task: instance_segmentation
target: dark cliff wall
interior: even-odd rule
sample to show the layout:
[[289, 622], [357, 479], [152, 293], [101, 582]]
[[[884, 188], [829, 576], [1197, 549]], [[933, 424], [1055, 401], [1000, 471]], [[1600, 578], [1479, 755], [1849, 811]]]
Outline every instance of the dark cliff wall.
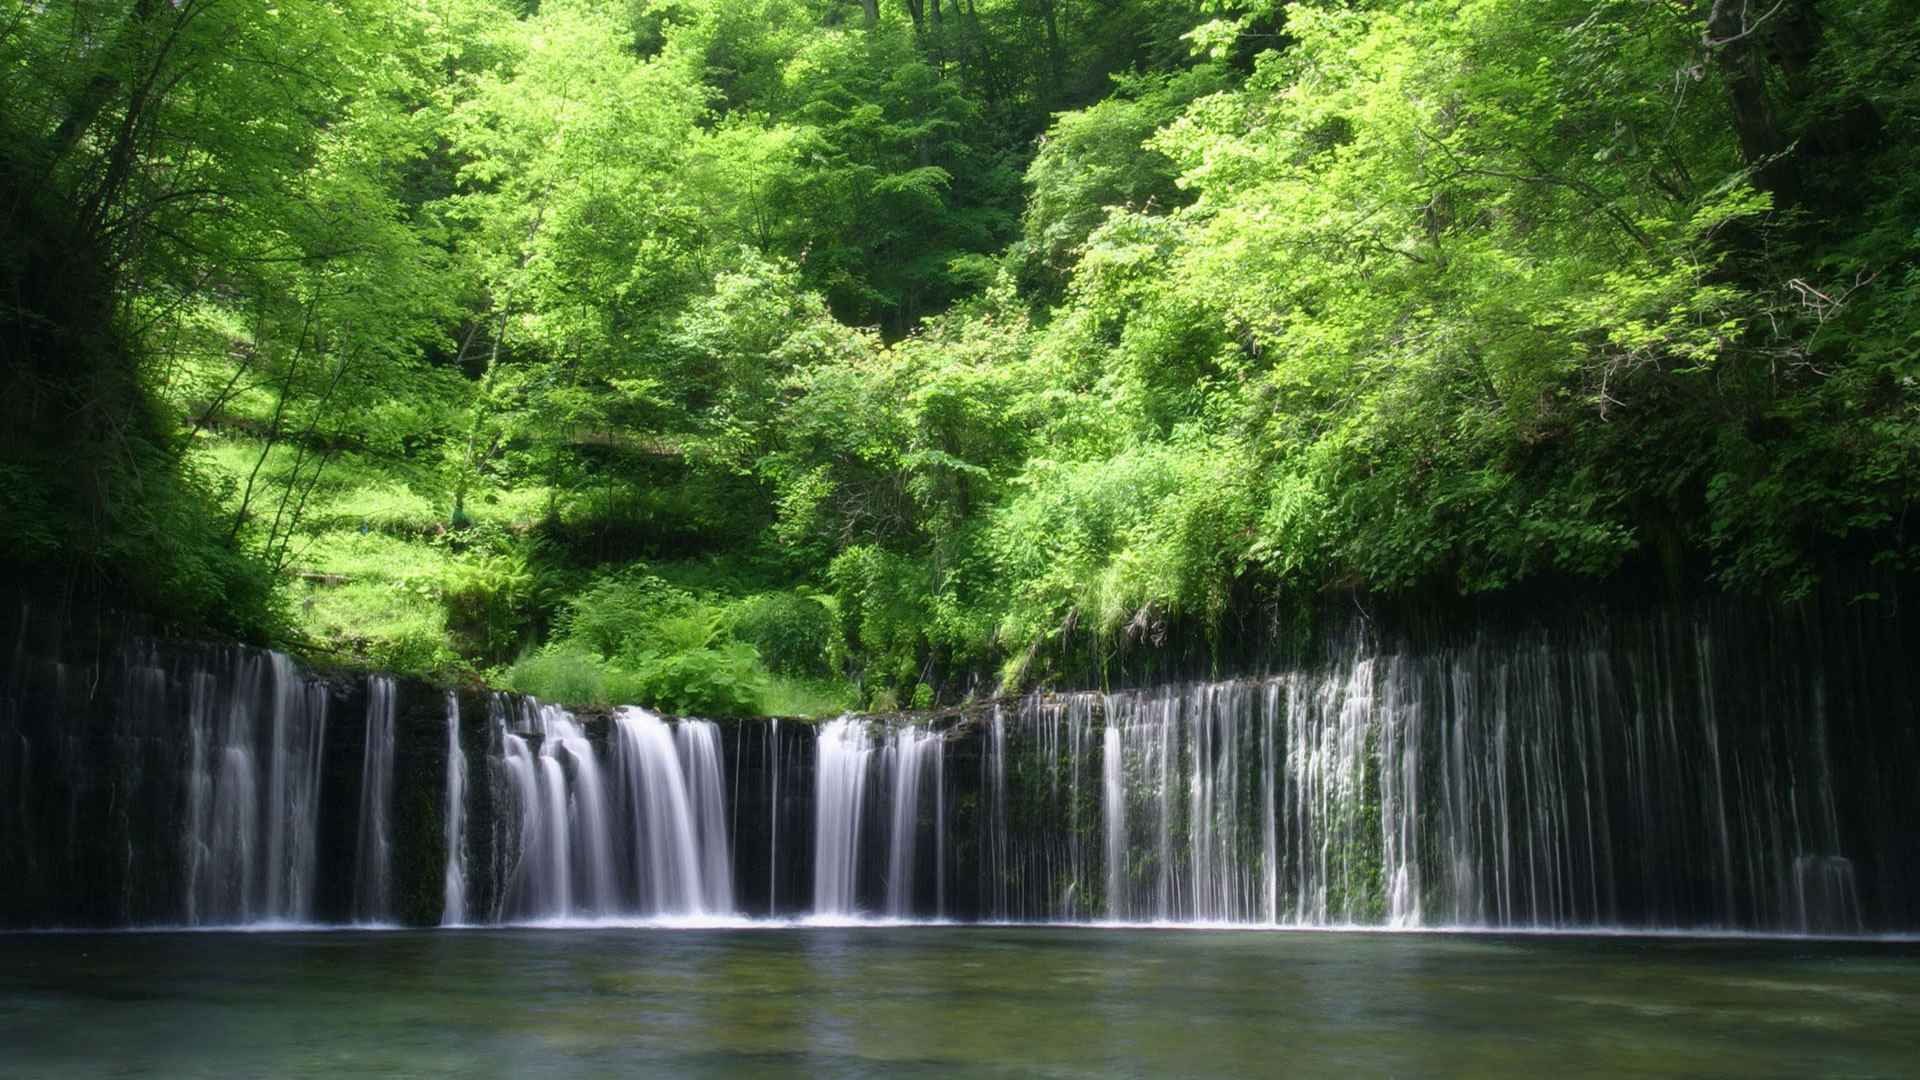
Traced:
[[[247, 647], [149, 639], [105, 619], [46, 618], [22, 605], [9, 611], [0, 715], [0, 926], [47, 927], [192, 924], [277, 918], [346, 921], [352, 913], [367, 705], [364, 676], [309, 670], [282, 656]], [[438, 921], [442, 900], [445, 692], [414, 679], [398, 680], [390, 908], [396, 921], [420, 925]], [[305, 803], [311, 834], [271, 799], [275, 792], [304, 792], [290, 772], [313, 775], [307, 735], [318, 737], [317, 785]]]

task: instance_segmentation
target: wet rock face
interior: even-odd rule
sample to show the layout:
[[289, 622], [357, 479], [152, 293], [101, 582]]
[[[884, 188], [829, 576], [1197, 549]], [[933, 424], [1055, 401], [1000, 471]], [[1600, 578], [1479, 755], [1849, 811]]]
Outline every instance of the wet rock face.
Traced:
[[[366, 680], [316, 674], [283, 655], [257, 649], [119, 635], [96, 622], [81, 632], [23, 609], [13, 622], [0, 701], [0, 881], [0, 926], [226, 925], [235, 923], [336, 921], [351, 913], [356, 814], [365, 748]], [[439, 866], [421, 866], [413, 837], [438, 823], [441, 807], [424, 777], [439, 757], [412, 732], [441, 695], [423, 682], [399, 680], [399, 722], [391, 765], [395, 790], [410, 792], [391, 807], [391, 909], [395, 922], [425, 922], [437, 917], [437, 897], [429, 904], [418, 881]]]

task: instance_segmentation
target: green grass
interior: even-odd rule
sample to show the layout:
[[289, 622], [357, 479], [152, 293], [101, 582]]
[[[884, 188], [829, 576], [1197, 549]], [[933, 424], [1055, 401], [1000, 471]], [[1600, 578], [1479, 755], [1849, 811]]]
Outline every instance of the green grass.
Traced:
[[396, 481], [391, 483], [338, 489], [307, 510], [307, 524], [316, 529], [334, 528], [356, 530], [363, 525], [373, 531], [426, 534], [446, 521], [451, 505], [441, 505], [441, 501], [416, 493], [406, 481]]
[[477, 523], [494, 523], [519, 528], [529, 527], [543, 520], [547, 515], [551, 499], [551, 489], [543, 484], [514, 489], [490, 489], [476, 497], [470, 497], [465, 504], [468, 512]]
[[525, 655], [506, 670], [504, 680], [507, 688], [545, 700], [572, 705], [599, 705], [616, 704], [609, 693], [607, 664], [584, 649], [557, 647], [538, 650]]
[[763, 711], [768, 716], [830, 717], [859, 708], [859, 693], [851, 683], [835, 679], [817, 679], [773, 675], [768, 677], [768, 685], [762, 696]]
[[[447, 680], [496, 664], [530, 633], [526, 622], [479, 634], [471, 599], [477, 566], [512, 555], [524, 569], [539, 526], [555, 509], [548, 487], [482, 488], [463, 503], [476, 528], [448, 534], [452, 505], [444, 480], [417, 463], [343, 451], [333, 455], [305, 500], [303, 515], [287, 550], [285, 591], [303, 650], [324, 658]], [[774, 590], [780, 569], [735, 551], [711, 556], [605, 567], [661, 577], [669, 584], [588, 598], [590, 611], [621, 632], [606, 641], [569, 640], [563, 598], [597, 579], [584, 570], [536, 564], [524, 599], [507, 619], [562, 616], [543, 647], [530, 648], [508, 666], [491, 668], [491, 682], [547, 700], [575, 705], [654, 704], [664, 709], [793, 716], [831, 716], [859, 706], [859, 694], [851, 685], [825, 675], [832, 660], [799, 667], [779, 646], [795, 646], [809, 655], [825, 647], [832, 615], [813, 601]], [[243, 432], [201, 437], [196, 450], [209, 471], [225, 474], [231, 510], [252, 476], [251, 508], [257, 523], [280, 506], [298, 457], [292, 445], [271, 446]], [[657, 510], [643, 486], [623, 481], [613, 493], [579, 493], [559, 503], [560, 519], [610, 508], [632, 512]]]

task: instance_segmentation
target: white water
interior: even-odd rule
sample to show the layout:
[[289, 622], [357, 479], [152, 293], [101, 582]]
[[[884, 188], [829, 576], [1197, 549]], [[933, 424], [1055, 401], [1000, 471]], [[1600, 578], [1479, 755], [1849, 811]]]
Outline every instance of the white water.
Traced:
[[[916, 855], [921, 842], [922, 782], [926, 772], [942, 773], [941, 738], [925, 728], [910, 727], [891, 732], [885, 752], [889, 759], [893, 776], [890, 804], [885, 914], [894, 919], [907, 918], [920, 909], [915, 905]], [[945, 850], [946, 837], [936, 828], [931, 834], [937, 855]]]
[[460, 741], [460, 715], [457, 695], [449, 690], [445, 695], [448, 726], [448, 740], [444, 811], [446, 854], [443, 889], [442, 925], [461, 925], [467, 920], [466, 905], [467, 839], [465, 830], [466, 812], [467, 759]]
[[[320, 765], [326, 713], [325, 694], [307, 685], [284, 654], [235, 651], [190, 674], [185, 822], [183, 833], [184, 911], [186, 925], [228, 925], [258, 920], [305, 921], [311, 917], [315, 880]], [[260, 784], [261, 761], [265, 760], [266, 784]], [[136, 669], [158, 673], [157, 665]]]
[[638, 903], [631, 910], [651, 916], [698, 916], [730, 913], [733, 909], [730, 850], [725, 826], [717, 729], [705, 721], [681, 721], [677, 748], [674, 733], [660, 717], [644, 709], [623, 706], [614, 717], [616, 775], [631, 841], [632, 893]]
[[365, 924], [391, 922], [391, 844], [395, 731], [396, 685], [390, 676], [376, 675], [368, 677], [367, 690], [368, 701], [362, 763], [355, 865], [354, 919]]
[[685, 719], [672, 726], [648, 710], [624, 706], [612, 716], [605, 762], [579, 720], [558, 707], [525, 703], [515, 731], [500, 730], [501, 755], [496, 818], [518, 822], [518, 827], [496, 833], [495, 872], [505, 883], [496, 919], [542, 924], [727, 919], [735, 910], [719, 730], [709, 722]]
[[1125, 854], [1126, 850], [1125, 789], [1121, 730], [1110, 723], [1103, 728], [1102, 741], [1103, 817], [1104, 824], [1108, 918], [1114, 921], [1124, 920], [1128, 915], [1124, 901]]
[[565, 709], [528, 701], [522, 704], [516, 731], [502, 733], [503, 756], [511, 804], [520, 821], [519, 842], [508, 879], [502, 916], [513, 919], [542, 920], [609, 914], [616, 910], [612, 878], [612, 844], [600, 767], [580, 726]]
[[616, 885], [609, 807], [601, 766], [582, 727], [568, 712], [555, 706], [541, 705], [538, 710], [545, 733], [541, 754], [548, 806], [555, 828], [554, 841], [566, 851], [562, 874], [571, 876], [562, 909], [571, 914], [601, 916], [621, 910]]
[[770, 790], [768, 802], [768, 891], [767, 908], [770, 913], [777, 910], [778, 901], [779, 871], [781, 802], [779, 785], [784, 773], [784, 762], [780, 753], [779, 722], [777, 718], [768, 720], [764, 755], [765, 773]]
[[551, 917], [558, 905], [549, 891], [560, 876], [555, 873], [540, 795], [539, 769], [530, 745], [522, 733], [500, 730], [502, 784], [496, 795], [497, 808], [496, 821], [501, 824], [497, 871], [503, 884], [496, 919]]
[[873, 745], [863, 720], [843, 716], [819, 728], [815, 784], [815, 829], [816, 843], [813, 911], [816, 917], [851, 917], [857, 914], [863, 803]]
[[726, 795], [721, 780], [725, 770], [718, 726], [703, 720], [683, 719], [674, 726], [680, 766], [685, 778], [696, 846], [700, 854], [698, 872], [701, 907], [689, 915], [731, 914], [735, 909]]

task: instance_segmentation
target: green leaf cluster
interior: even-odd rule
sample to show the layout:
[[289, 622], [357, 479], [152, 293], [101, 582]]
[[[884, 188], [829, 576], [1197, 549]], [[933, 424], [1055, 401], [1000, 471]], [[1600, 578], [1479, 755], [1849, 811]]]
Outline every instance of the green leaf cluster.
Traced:
[[539, 694], [709, 713], [858, 700], [912, 704], [1128, 663], [1143, 650], [1234, 649], [1240, 626], [1286, 622], [1345, 592], [1470, 594], [1635, 573], [1792, 595], [1834, 567], [1912, 567], [1907, 515], [1920, 475], [1920, 32], [1899, 0], [1787, 0], [1761, 15], [1745, 5], [1575, 0], [1219, 4], [789, 0], [328, 0], [46, 0], [0, 13], [0, 551], [11, 574], [124, 601], [177, 622], [420, 671], [492, 670]]

